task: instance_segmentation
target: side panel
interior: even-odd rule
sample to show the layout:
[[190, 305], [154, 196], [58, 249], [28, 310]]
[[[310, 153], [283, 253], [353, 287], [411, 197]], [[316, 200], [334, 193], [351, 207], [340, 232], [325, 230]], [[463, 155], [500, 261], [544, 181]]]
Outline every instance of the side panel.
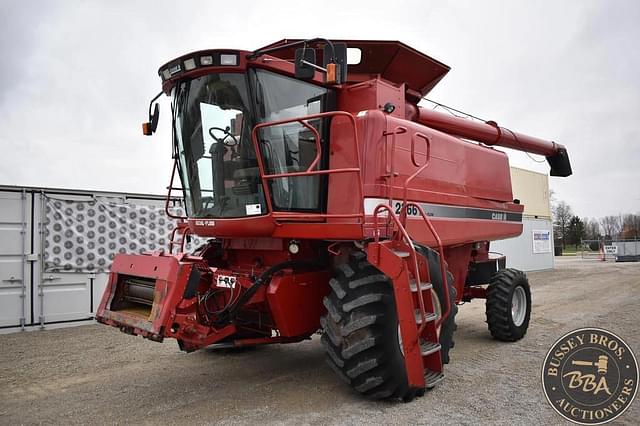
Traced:
[[[503, 152], [459, 139], [416, 123], [391, 117], [387, 117], [387, 132], [392, 133], [399, 127], [405, 128], [406, 132], [395, 135], [395, 143], [390, 135], [378, 151], [378, 155], [386, 155], [387, 169], [393, 169], [397, 176], [390, 180], [392, 185], [400, 190], [409, 176], [418, 170], [421, 165], [428, 161], [428, 166], [411, 182], [410, 187], [414, 189], [419, 201], [427, 201], [431, 198], [446, 194], [465, 197], [502, 202], [509, 202], [513, 201], [508, 156]], [[379, 170], [373, 170], [374, 176], [368, 173], [367, 183], [383, 173]], [[429, 193], [420, 194], [421, 190]]]
[[[519, 235], [522, 231], [522, 214], [501, 209], [480, 209], [431, 203], [420, 203], [426, 215], [429, 216], [442, 241], [443, 245], [447, 246], [487, 240], [494, 240]], [[433, 246], [437, 243], [423, 220], [416, 211], [411, 210], [408, 215], [406, 229], [414, 240], [429, 246]], [[377, 205], [389, 201], [382, 198], [367, 198], [364, 202], [366, 215], [371, 215]], [[395, 199], [392, 203], [393, 210], [399, 212], [402, 204], [401, 200]], [[366, 229], [366, 235], [373, 237], [372, 220]], [[379, 225], [384, 224], [384, 218], [379, 218]]]
[[30, 194], [23, 192], [2, 192], [0, 194], [0, 327], [7, 327], [27, 325], [31, 322], [30, 303], [31, 284], [30, 279], [30, 270], [26, 256], [30, 247], [30, 223], [31, 199]]
[[273, 279], [267, 290], [267, 301], [277, 329], [280, 331], [280, 335], [286, 337], [292, 337], [311, 334], [320, 328], [319, 318], [325, 311], [321, 299], [329, 293], [329, 284], [330, 274], [324, 270], [319, 272], [301, 273], [294, 275], [284, 275]]
[[39, 291], [42, 292], [41, 298], [42, 304], [36, 305], [36, 317], [43, 316], [46, 323], [87, 319], [91, 319], [93, 316], [91, 312], [91, 283], [88, 274], [76, 273], [44, 273], [39, 286]]

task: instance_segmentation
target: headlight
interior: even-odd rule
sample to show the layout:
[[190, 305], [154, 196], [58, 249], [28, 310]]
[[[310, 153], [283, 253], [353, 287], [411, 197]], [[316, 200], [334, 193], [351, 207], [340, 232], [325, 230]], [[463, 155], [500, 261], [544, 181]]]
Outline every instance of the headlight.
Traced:
[[300, 248], [297, 242], [295, 241], [291, 241], [288, 246], [288, 249], [292, 255], [293, 253], [294, 255], [299, 253]]

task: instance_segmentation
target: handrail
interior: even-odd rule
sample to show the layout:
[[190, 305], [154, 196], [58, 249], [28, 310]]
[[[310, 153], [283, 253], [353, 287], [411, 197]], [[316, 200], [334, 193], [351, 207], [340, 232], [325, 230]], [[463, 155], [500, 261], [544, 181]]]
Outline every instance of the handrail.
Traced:
[[402, 207], [403, 214], [406, 216], [406, 210], [408, 206], [412, 206], [416, 207], [422, 218], [437, 242], [440, 261], [441, 276], [442, 276], [445, 299], [445, 309], [446, 309], [438, 320], [435, 326], [439, 325], [446, 320], [450, 313], [450, 300], [449, 287], [446, 272], [443, 245], [441, 240], [431, 221], [425, 213], [421, 206], [418, 203], [411, 201], [404, 203]]
[[[386, 136], [392, 136], [391, 145], [391, 160], [389, 160], [389, 155], [387, 151], [387, 144], [384, 145], [385, 149], [385, 172], [388, 179], [388, 195], [389, 205], [392, 205], [393, 199], [393, 189], [395, 185], [395, 175], [396, 177], [394, 156], [396, 144], [396, 135], [403, 134], [407, 132], [407, 128], [403, 126], [397, 126], [393, 132], [384, 132], [383, 135]], [[387, 163], [390, 161], [390, 164]]]
[[[431, 150], [431, 143], [429, 137], [421, 133], [417, 132], [413, 134], [411, 144], [411, 159], [413, 163], [418, 169], [410, 176], [405, 180], [403, 191], [403, 206], [406, 206], [408, 199], [408, 187], [410, 182], [417, 177], [421, 172], [427, 168], [430, 162], [431, 158], [430, 154]], [[415, 157], [415, 142], [417, 138], [421, 138], [426, 141], [427, 147], [427, 151], [426, 153], [427, 157], [424, 164], [420, 166], [417, 163]], [[400, 219], [404, 226], [406, 223], [406, 208], [401, 209], [401, 215]]]
[[[252, 140], [257, 160], [268, 210], [275, 215], [277, 215], [273, 208], [268, 181], [273, 179], [290, 177], [323, 175], [343, 173], [356, 173], [358, 182], [358, 188], [360, 195], [359, 199], [363, 199], [364, 195], [364, 190], [361, 172], [362, 166], [356, 121], [354, 116], [350, 113], [343, 111], [332, 111], [299, 117], [256, 124], [253, 128], [252, 133]], [[313, 132], [316, 145], [316, 156], [306, 171], [285, 173], [267, 174], [258, 140], [258, 131], [264, 128], [281, 125], [295, 122], [299, 123]], [[353, 141], [356, 155], [357, 167], [353, 167], [321, 170], [312, 170], [319, 163], [322, 150], [319, 133], [315, 128], [306, 122], [309, 120], [328, 117], [341, 116], [348, 118], [352, 127]], [[359, 213], [339, 214], [314, 213], [312, 217], [329, 218], [350, 218], [354, 217], [359, 218], [364, 222], [365, 213], [363, 203], [360, 203], [359, 209]]]
[[382, 203], [377, 205], [373, 212], [374, 220], [374, 237], [375, 243], [379, 243], [378, 215], [381, 210], [385, 210], [388, 212], [388, 216], [393, 220], [402, 236], [409, 248], [409, 253], [413, 264], [414, 274], [419, 296], [418, 298], [421, 318], [421, 322], [418, 331], [419, 336], [426, 326], [426, 312], [422, 295], [420, 291], [421, 285], [417, 255], [414, 245], [405, 228], [401, 223], [391, 207], [387, 204]]
[[320, 142], [320, 137], [319, 132], [315, 128], [305, 121], [300, 121], [300, 125], [301, 124], [312, 132], [314, 136], [314, 140], [316, 147], [316, 155], [314, 159], [305, 172], [310, 172], [318, 163], [320, 161], [322, 148]]
[[[175, 173], [177, 169], [178, 164], [178, 160], [179, 159], [175, 158], [170, 180], [169, 184], [167, 188], [168, 192], [165, 202], [165, 212], [167, 216], [173, 219], [182, 220], [188, 219], [188, 216], [177, 216], [169, 212], [169, 203], [171, 200], [171, 196], [172, 190], [177, 189], [173, 187], [173, 183], [175, 178]], [[185, 210], [186, 212], [186, 207]]]
[[[168, 250], [169, 254], [173, 254], [173, 249], [179, 242], [180, 246], [179, 254], [180, 253], [184, 252], [185, 242], [187, 236], [192, 234], [192, 233], [186, 222], [182, 221], [178, 222], [171, 232], [168, 243]], [[175, 239], [179, 231], [182, 231], [182, 238], [180, 241], [176, 241]]]

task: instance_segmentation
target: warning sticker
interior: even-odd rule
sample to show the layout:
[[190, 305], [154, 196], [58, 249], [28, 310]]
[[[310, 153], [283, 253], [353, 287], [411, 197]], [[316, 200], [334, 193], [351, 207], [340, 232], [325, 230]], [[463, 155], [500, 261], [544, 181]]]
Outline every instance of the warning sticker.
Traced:
[[261, 210], [261, 205], [259, 204], [249, 204], [245, 205], [246, 215], [258, 215], [262, 213]]

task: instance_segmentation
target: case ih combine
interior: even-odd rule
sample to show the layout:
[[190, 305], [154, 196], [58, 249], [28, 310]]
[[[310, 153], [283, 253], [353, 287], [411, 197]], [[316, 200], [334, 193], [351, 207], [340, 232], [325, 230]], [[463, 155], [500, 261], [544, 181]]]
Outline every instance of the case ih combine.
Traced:
[[[421, 108], [418, 103], [449, 71], [449, 67], [397, 41], [283, 40], [252, 52], [224, 50], [195, 51], [159, 68], [163, 91], [150, 104], [150, 120], [142, 126], [146, 135], [154, 132], [158, 121], [158, 104], [152, 113], [151, 107], [156, 99], [163, 93], [172, 97], [173, 148], [175, 161], [167, 200], [167, 214], [173, 190], [180, 190], [188, 216], [181, 217], [168, 251], [115, 257], [109, 282], [98, 311], [98, 321], [161, 342], [164, 338], [176, 338], [182, 351], [193, 351], [204, 347], [245, 347], [272, 343], [302, 342], [320, 329], [328, 363], [355, 390], [371, 398], [399, 398], [409, 401], [443, 380], [443, 365], [449, 362], [458, 303], [484, 297], [489, 331], [497, 340], [515, 341], [526, 335], [531, 308], [530, 290], [525, 273], [505, 268], [505, 258], [491, 255], [488, 241], [520, 235], [523, 206], [513, 199], [507, 155], [491, 146], [501, 146], [546, 156], [553, 176], [569, 176], [572, 172], [565, 147], [551, 142], [520, 134], [489, 122], [479, 122]], [[191, 253], [184, 253], [184, 242], [190, 234], [209, 237], [208, 243]], [[356, 52], [358, 60], [348, 64], [347, 53]], [[172, 188], [177, 170], [182, 188]]]

